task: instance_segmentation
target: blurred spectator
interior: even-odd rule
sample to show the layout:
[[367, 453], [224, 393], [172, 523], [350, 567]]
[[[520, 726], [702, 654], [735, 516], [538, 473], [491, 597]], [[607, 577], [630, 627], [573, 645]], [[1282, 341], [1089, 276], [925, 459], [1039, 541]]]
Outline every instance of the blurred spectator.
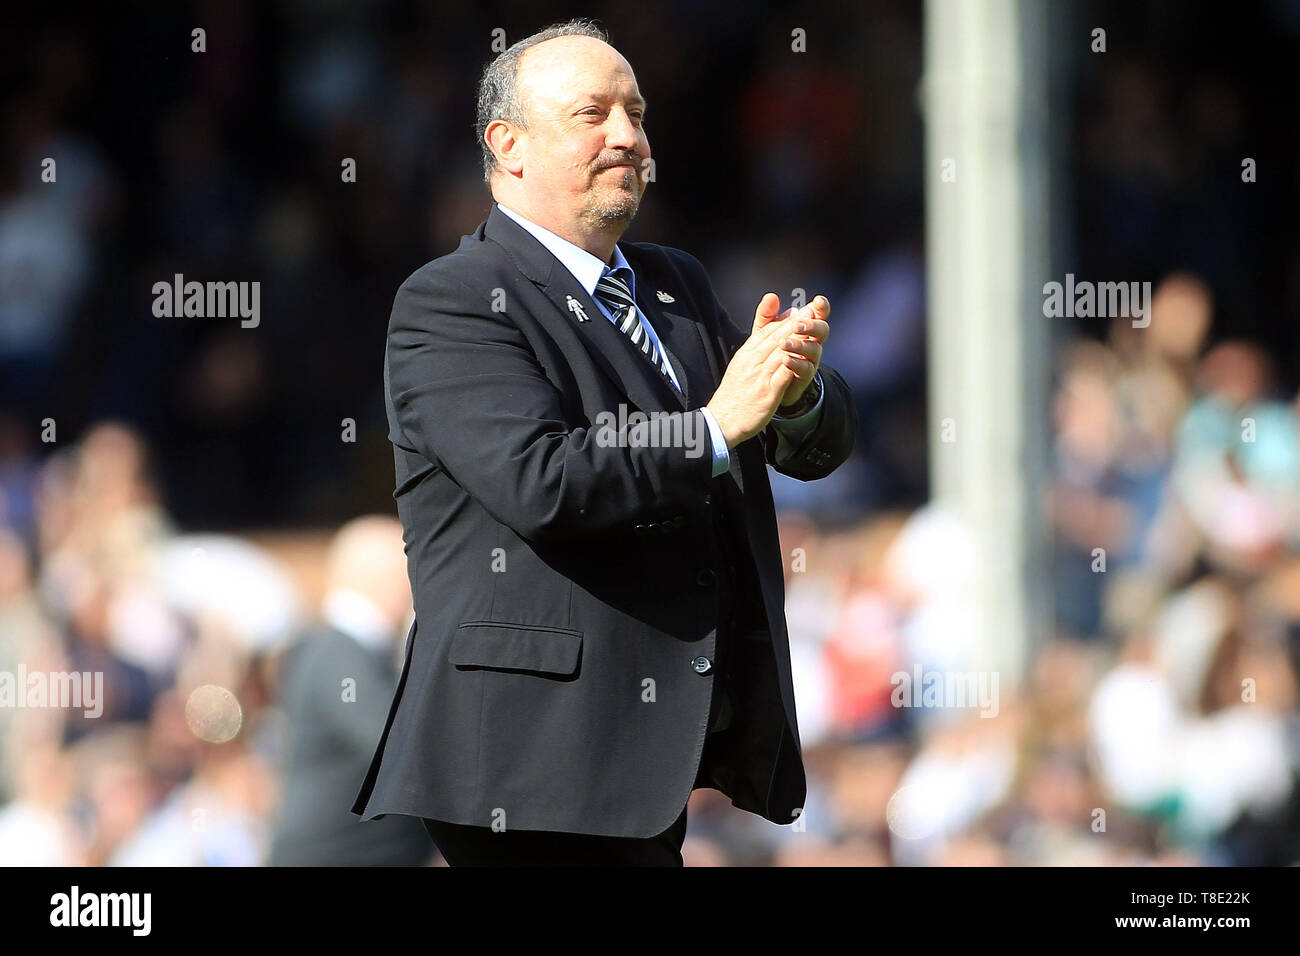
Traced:
[[330, 550], [329, 585], [322, 607], [323, 627], [305, 636], [287, 651], [280, 667], [279, 701], [286, 723], [284, 782], [270, 853], [270, 865], [417, 865], [429, 861], [436, 852], [419, 818], [393, 815], [364, 824], [350, 811], [386, 721], [398, 678], [393, 651], [402, 645], [402, 625], [413, 614], [400, 523], [394, 519], [375, 516], [350, 521], [337, 534]]

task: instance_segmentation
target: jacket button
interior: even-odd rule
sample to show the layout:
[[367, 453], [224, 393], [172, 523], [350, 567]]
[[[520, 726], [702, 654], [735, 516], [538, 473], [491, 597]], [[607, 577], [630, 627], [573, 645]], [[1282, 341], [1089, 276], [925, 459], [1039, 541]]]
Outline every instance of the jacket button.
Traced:
[[687, 524], [687, 519], [685, 515], [677, 515], [672, 520], [672, 524], [674, 527], [679, 529], [683, 527]]
[[636, 534], [643, 535], [646, 533], [647, 527], [644, 523], [639, 523], [635, 525], [634, 531]]
[[703, 568], [697, 574], [696, 581], [699, 586], [703, 588], [708, 588], [714, 586], [716, 579], [716, 574], [714, 570], [710, 568]]
[[691, 661], [691, 667], [700, 675], [707, 674], [712, 668], [712, 662], [706, 657], [702, 656], [698, 656]]
[[712, 502], [712, 498], [711, 494], [705, 494], [703, 501], [705, 505], [710, 505]]

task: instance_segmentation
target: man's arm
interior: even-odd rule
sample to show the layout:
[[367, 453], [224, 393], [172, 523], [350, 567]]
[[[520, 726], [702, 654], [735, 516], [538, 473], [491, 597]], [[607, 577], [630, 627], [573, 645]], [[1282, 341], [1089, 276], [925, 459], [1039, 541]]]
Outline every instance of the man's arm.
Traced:
[[[823, 362], [819, 368], [822, 384], [821, 408], [808, 413], [809, 418], [820, 416], [801, 437], [775, 419], [763, 433], [765, 458], [777, 471], [800, 480], [814, 480], [827, 476], [848, 458], [854, 444], [857, 428], [857, 415], [850, 388], [833, 368]], [[790, 426], [801, 419], [790, 419]]]
[[771, 422], [771, 429], [776, 438], [775, 460], [785, 462], [791, 457], [793, 450], [801, 446], [804, 439], [808, 437], [820, 422], [825, 405], [824, 382], [819, 371], [815, 373], [813, 382], [801, 398], [797, 406], [787, 414], [784, 409], [779, 407]]
[[[572, 539], [603, 532], [703, 496], [708, 491], [713, 462], [708, 452], [689, 458], [690, 447], [655, 447], [651, 432], [653, 421], [626, 427], [619, 441], [598, 442], [599, 427], [570, 427], [563, 413], [560, 393], [544, 373], [522, 332], [505, 313], [492, 312], [489, 295], [473, 290], [438, 268], [424, 267], [409, 278], [396, 294], [389, 326], [387, 349], [389, 389], [401, 436], [429, 461], [437, 463], [496, 519], [530, 541]], [[680, 423], [684, 434], [708, 434], [703, 412], [697, 409], [671, 416], [698, 420]]]

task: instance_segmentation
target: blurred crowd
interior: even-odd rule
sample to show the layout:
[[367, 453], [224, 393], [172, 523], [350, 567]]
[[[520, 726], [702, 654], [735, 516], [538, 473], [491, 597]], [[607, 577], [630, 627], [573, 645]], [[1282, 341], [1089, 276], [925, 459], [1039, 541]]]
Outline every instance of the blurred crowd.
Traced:
[[[221, 2], [90, 9], [56, 24], [31, 11], [0, 36], [0, 292], [0, 417], [14, 416], [33, 442], [33, 424], [51, 417], [69, 434], [107, 417], [131, 421], [157, 452], [157, 477], [180, 524], [223, 529], [337, 524], [355, 513], [389, 508], [391, 463], [378, 370], [393, 291], [422, 263], [452, 250], [490, 211], [473, 130], [476, 83], [502, 29], [510, 42], [548, 22], [545, 4], [450, 5], [393, 1], [369, 4]], [[656, 175], [628, 238], [685, 247], [709, 264], [721, 299], [744, 327], [763, 291], [833, 297], [845, 339], [846, 374], [864, 390], [863, 452], [823, 504], [844, 510], [920, 498], [926, 475], [913, 435], [923, 416], [922, 200], [921, 123], [909, 98], [920, 72], [919, 0], [895, 0], [845, 16], [828, 3], [803, 10], [799, 24], [814, 40], [816, 56], [791, 53], [789, 30], [758, 15], [738, 25], [726, 2], [612, 5], [604, 23], [627, 54], [655, 110], [649, 125]], [[260, 282], [261, 322], [255, 329], [221, 318], [155, 317], [153, 285], [187, 280]], [[700, 87], [713, 89], [710, 120], [746, 159], [724, 183], [700, 173]], [[840, 213], [849, 204], [869, 229]], [[339, 440], [353, 422], [356, 442]], [[573, 15], [555, 3], [555, 19]]]
[[[960, 522], [933, 505], [879, 513], [855, 522], [823, 522], [795, 509], [780, 513], [793, 658], [810, 790], [802, 821], [778, 829], [705, 789], [693, 794], [685, 855], [689, 865], [1293, 864], [1300, 860], [1300, 400], [1280, 390], [1265, 352], [1242, 340], [1205, 345], [1214, 318], [1210, 289], [1192, 274], [1174, 274], [1158, 286], [1149, 329], [1117, 318], [1105, 340], [1075, 339], [1063, 351], [1054, 402], [1053, 480], [1041, 512], [1055, 544], [1056, 629], [1037, 646], [1024, 682], [1003, 679], [991, 714], [972, 707], [898, 707], [899, 672], [962, 672], [975, 553]], [[149, 448], [131, 427], [109, 421], [39, 463], [6, 461], [5, 504], [34, 518], [31, 542], [11, 525], [0, 532], [0, 671], [103, 671], [106, 687], [102, 717], [59, 708], [0, 708], [0, 863], [202, 865], [436, 861], [423, 830], [400, 816], [361, 825], [347, 813], [386, 715], [410, 617], [400, 526], [378, 514], [349, 521], [334, 535], [303, 533], [264, 538], [180, 532], [157, 491]]]
[[1215, 309], [1208, 286], [1193, 274], [1175, 273], [1157, 286], [1149, 328], [1134, 328], [1129, 316], [1117, 317], [1104, 340], [1076, 337], [1062, 351], [1053, 404], [1053, 470], [1041, 515], [1055, 545], [1054, 580], [1045, 571], [1036, 585], [1055, 591], [1055, 626], [1038, 637], [1028, 673], [1018, 687], [1001, 675], [995, 716], [973, 706], [899, 707], [897, 674], [968, 672], [973, 573], [980, 559], [960, 521], [933, 505], [828, 530], [787, 513], [781, 533], [787, 554], [803, 548], [808, 570], [788, 574], [787, 607], [806, 759], [815, 772], [804, 832], [784, 832], [757, 846], [758, 827], [718, 808], [707, 821], [697, 814], [702, 857], [727, 860], [750, 852], [770, 862], [935, 865], [1294, 865], [1300, 857], [1300, 397], [1280, 387], [1267, 353], [1249, 342], [1228, 339], [1207, 346]]
[[[1272, 155], [1296, 155], [1290, 112], [1252, 107], [1252, 90], [1286, 88], [1267, 71], [1295, 60], [1296, 4], [1242, 13], [1228, 27], [1188, 3], [1179, 37], [1119, 4], [1100, 4], [1113, 52], [1080, 65], [1070, 175], [1080, 276], [1104, 280], [1158, 279], [1151, 326], [1056, 327], [1050, 476], [1040, 513], [1055, 552], [1037, 581], [1056, 610], [1021, 681], [1004, 675], [994, 718], [971, 708], [895, 707], [898, 672], [964, 672], [974, 551], [960, 522], [927, 500], [922, 130], [915, 94], [922, 67], [920, 2], [799, 8], [814, 57], [788, 55], [790, 24], [765, 2], [741, 23], [722, 2], [614, 6], [604, 20], [647, 93], [657, 175], [629, 237], [686, 248], [707, 263], [722, 303], [742, 318], [766, 289], [826, 293], [835, 305], [829, 359], [853, 387], [862, 429], [853, 459], [822, 483], [773, 479], [787, 568], [787, 607], [810, 800], [796, 828], [775, 828], [709, 790], [693, 794], [685, 854], [688, 865], [1300, 863], [1300, 448], [1293, 321], [1300, 310], [1300, 247], [1276, 236], [1296, 197]], [[284, 0], [126, 8], [55, 27], [17, 23], [1, 37], [0, 190], [0, 673], [103, 672], [104, 712], [0, 706], [0, 864], [185, 865], [437, 862], [426, 834], [400, 817], [360, 824], [347, 811], [383, 724], [410, 619], [378, 368], [392, 294], [407, 274], [469, 233], [488, 211], [472, 135], [473, 86], [498, 25], [516, 36], [572, 14], [543, 4], [321, 4]], [[262, 325], [153, 317], [151, 287], [174, 276], [262, 282]], [[743, 163], [724, 181], [699, 173], [698, 131], [710, 122]], [[1253, 193], [1224, 189], [1252, 153], [1267, 173]], [[1233, 53], [1231, 37], [1253, 30], [1267, 49]], [[207, 53], [190, 53], [194, 25], [205, 26]], [[357, 182], [340, 180], [342, 158], [357, 159]], [[40, 180], [43, 158], [57, 158], [57, 181]]]

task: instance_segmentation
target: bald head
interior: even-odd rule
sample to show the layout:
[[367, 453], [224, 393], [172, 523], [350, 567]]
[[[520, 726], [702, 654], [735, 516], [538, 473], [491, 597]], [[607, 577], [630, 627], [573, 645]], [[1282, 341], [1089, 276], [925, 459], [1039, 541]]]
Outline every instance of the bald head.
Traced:
[[485, 66], [478, 89], [476, 132], [482, 154], [484, 182], [490, 183], [492, 173], [497, 169], [496, 157], [485, 138], [486, 129], [493, 120], [504, 119], [526, 128], [527, 120], [524, 96], [519, 87], [519, 73], [522, 60], [531, 49], [551, 40], [564, 37], [583, 37], [608, 42], [608, 35], [591, 20], [575, 19], [562, 23], [557, 23], [515, 43]]
[[409, 608], [411, 598], [406, 566], [402, 526], [398, 520], [386, 516], [374, 515], [354, 519], [343, 526], [332, 539], [328, 560], [328, 588], [344, 588], [360, 592], [377, 606], [398, 626]]
[[629, 62], [607, 42], [603, 33], [583, 20], [546, 29], [512, 46], [487, 68], [480, 88], [478, 126], [484, 151], [484, 171], [495, 200], [608, 262], [616, 241], [633, 219], [648, 180], [649, 143], [643, 127], [646, 105]]
[[635, 78], [630, 64], [615, 48], [602, 40], [585, 36], [565, 36], [545, 41], [526, 50], [520, 60], [516, 77], [516, 85], [522, 96], [526, 116], [532, 116], [535, 109], [551, 113], [563, 108], [574, 97], [575, 92], [600, 91], [612, 96], [625, 84], [635, 85]]

